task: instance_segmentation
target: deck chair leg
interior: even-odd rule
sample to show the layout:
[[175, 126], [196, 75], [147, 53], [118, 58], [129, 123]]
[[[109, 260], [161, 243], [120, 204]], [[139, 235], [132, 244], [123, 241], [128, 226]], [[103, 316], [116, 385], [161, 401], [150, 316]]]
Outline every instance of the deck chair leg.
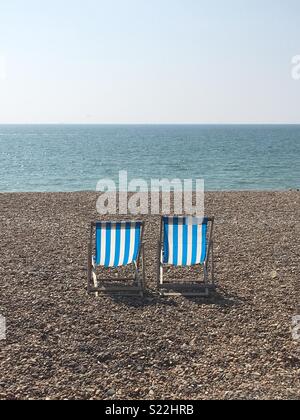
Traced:
[[158, 240], [157, 251], [157, 284], [158, 290], [160, 287], [160, 275], [161, 259], [161, 250], [160, 243]]
[[211, 271], [212, 281], [213, 285], [215, 285], [214, 268], [214, 242], [212, 241], [211, 258]]
[[160, 294], [162, 295], [161, 290], [163, 284], [164, 278], [164, 267], [162, 262], [163, 254], [161, 243], [162, 242], [158, 241], [158, 245], [157, 260], [157, 286]]
[[144, 291], [145, 271], [145, 263], [144, 248], [144, 244], [142, 244], [140, 256], [140, 258], [137, 263], [136, 262], [134, 266], [135, 268], [135, 281], [137, 286], [140, 291], [140, 297], [143, 298], [144, 296]]
[[136, 267], [135, 280], [136, 286], [138, 287], [139, 291], [140, 297], [143, 298], [143, 282], [139, 272], [137, 268]]
[[207, 266], [205, 263], [203, 267], [204, 275], [204, 283], [207, 284], [208, 282], [208, 278], [209, 280], [208, 275], [208, 271]]
[[[159, 270], [159, 289], [160, 291], [163, 287], [164, 281], [164, 267], [162, 263], [160, 263]], [[161, 292], [160, 294], [162, 294]]]
[[144, 297], [145, 283], [145, 248], [143, 243], [142, 248], [142, 276], [141, 285], [142, 293], [142, 297]]
[[160, 284], [163, 285], [164, 279], [164, 272], [163, 257], [163, 252], [161, 248], [160, 257]]
[[143, 281], [141, 277], [139, 277], [139, 283], [138, 283], [140, 290], [140, 297], [143, 298], [144, 296], [144, 292]]
[[[94, 267], [92, 269], [92, 274], [94, 286], [97, 290], [98, 287], [98, 284], [97, 277]], [[99, 293], [97, 292], [96, 291], [95, 295], [98, 299], [99, 296]]]
[[91, 283], [92, 271], [90, 259], [89, 259], [88, 263], [87, 278], [87, 291], [89, 295], [91, 292]]
[[159, 287], [160, 293], [163, 297], [165, 295], [164, 292], [160, 291], [163, 289], [164, 283], [164, 266], [161, 262], [159, 272], [160, 272], [159, 277]]
[[88, 247], [88, 256], [87, 273], [87, 291], [89, 295], [91, 293], [91, 289], [92, 271], [92, 253], [91, 240]]
[[204, 295], [205, 297], [209, 297], [209, 289], [207, 285], [208, 285], [209, 281], [208, 268], [206, 264], [204, 264], [203, 268], [204, 274], [204, 278], [205, 290]]

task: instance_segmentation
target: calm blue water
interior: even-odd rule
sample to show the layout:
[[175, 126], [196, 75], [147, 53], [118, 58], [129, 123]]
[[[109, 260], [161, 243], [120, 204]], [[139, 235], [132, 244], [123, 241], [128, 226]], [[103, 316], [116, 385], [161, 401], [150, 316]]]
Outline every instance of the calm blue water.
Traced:
[[282, 190], [300, 187], [300, 126], [95, 126], [67, 126], [63, 125], [51, 126], [1, 126], [0, 127], [0, 192], [25, 191], [68, 191], [95, 190], [97, 181], [102, 178], [111, 178], [117, 180], [119, 170], [127, 170], [130, 178], [142, 177], [148, 180], [152, 178], [205, 178], [206, 190]]

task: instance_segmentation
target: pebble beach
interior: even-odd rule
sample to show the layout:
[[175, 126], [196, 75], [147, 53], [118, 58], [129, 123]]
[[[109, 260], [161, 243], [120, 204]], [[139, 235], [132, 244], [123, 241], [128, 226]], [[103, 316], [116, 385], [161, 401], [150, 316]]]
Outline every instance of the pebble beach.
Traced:
[[300, 265], [300, 193], [296, 191], [284, 192], [264, 192], [206, 193], [206, 215], [216, 217], [214, 237], [217, 291], [208, 298], [162, 298], [157, 295], [156, 282], [157, 242], [159, 234], [159, 216], [146, 216], [146, 293], [144, 299], [124, 297], [88, 295], [86, 289], [87, 265], [87, 248], [91, 221], [97, 220], [96, 193], [30, 193], [0, 194], [0, 314], [7, 318], [7, 338], [0, 341], [0, 399], [252, 399], [300, 399], [300, 343], [292, 338], [292, 318], [300, 313], [299, 269]]

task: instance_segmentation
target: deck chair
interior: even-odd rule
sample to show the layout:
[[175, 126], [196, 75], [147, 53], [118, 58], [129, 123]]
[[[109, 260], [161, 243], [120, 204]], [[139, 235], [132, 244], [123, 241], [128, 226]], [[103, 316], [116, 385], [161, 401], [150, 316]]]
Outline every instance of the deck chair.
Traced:
[[[210, 292], [215, 289], [214, 272], [213, 243], [213, 236], [214, 218], [206, 218], [202, 219], [190, 217], [162, 217], [161, 221], [160, 238], [158, 245], [158, 286], [160, 294], [164, 296], [176, 296], [180, 295], [187, 296], [203, 296], [208, 297]], [[165, 270], [168, 266], [170, 272], [172, 267], [191, 267], [194, 266], [199, 266], [199, 274], [202, 266], [203, 278], [193, 280], [189, 279], [179, 280], [169, 280], [165, 281]]]
[[[98, 296], [99, 293], [123, 294], [129, 296], [135, 295], [143, 296], [145, 272], [143, 236], [144, 232], [144, 222], [97, 222], [91, 224], [90, 240], [88, 254], [88, 293], [94, 293]], [[127, 266], [131, 266], [133, 275], [131, 278], [112, 278], [100, 279], [97, 275], [97, 268], [108, 269], [115, 269]], [[132, 283], [126, 286], [125, 282]], [[117, 281], [118, 285], [112, 286]]]

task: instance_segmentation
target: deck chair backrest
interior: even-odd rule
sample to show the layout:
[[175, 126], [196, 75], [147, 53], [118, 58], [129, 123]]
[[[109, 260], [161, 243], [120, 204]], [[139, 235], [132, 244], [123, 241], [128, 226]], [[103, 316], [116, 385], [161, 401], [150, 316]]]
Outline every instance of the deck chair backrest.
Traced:
[[143, 222], [98, 222], [96, 225], [96, 242], [95, 265], [106, 267], [116, 267], [125, 266], [136, 262], [138, 259], [141, 246], [143, 227]]
[[192, 266], [202, 264], [205, 262], [207, 250], [208, 219], [200, 219], [189, 217], [163, 217], [162, 222], [163, 244], [163, 263], [166, 264], [176, 266]]

